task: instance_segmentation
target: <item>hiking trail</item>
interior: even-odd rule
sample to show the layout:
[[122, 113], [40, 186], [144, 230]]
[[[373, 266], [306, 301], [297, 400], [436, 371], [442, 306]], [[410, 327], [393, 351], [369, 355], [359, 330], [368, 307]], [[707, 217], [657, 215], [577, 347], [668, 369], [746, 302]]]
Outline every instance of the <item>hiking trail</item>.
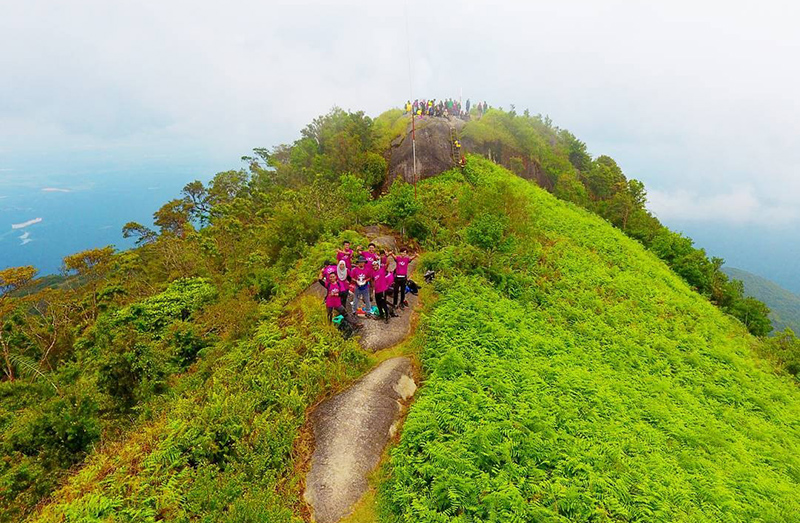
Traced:
[[[369, 488], [368, 476], [379, 464], [385, 448], [401, 426], [402, 416], [417, 388], [411, 359], [401, 355], [384, 361], [342, 392], [320, 403], [310, 414], [309, 421], [314, 440], [314, 444], [303, 498], [313, 511], [312, 520], [318, 523], [335, 523], [348, 516]], [[408, 337], [412, 330], [412, 313], [417, 302], [416, 295], [407, 294], [408, 307], [386, 325], [381, 321], [366, 319], [357, 320], [365, 326], [358, 333], [360, 346], [373, 352], [396, 346]], [[396, 250], [395, 239], [391, 236], [381, 236], [376, 228], [367, 231], [370, 240], [380, 247]], [[318, 290], [310, 288], [305, 293], [320, 294]], [[410, 264], [409, 275], [413, 274], [415, 261]], [[314, 284], [323, 292], [320, 284]]]

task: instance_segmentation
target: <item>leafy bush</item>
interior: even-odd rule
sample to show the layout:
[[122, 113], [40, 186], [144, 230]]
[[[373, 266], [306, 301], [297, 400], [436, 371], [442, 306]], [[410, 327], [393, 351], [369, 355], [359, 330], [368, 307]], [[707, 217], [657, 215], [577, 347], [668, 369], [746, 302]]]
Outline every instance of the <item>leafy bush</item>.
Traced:
[[49, 401], [39, 412], [30, 414], [27, 420], [20, 420], [6, 436], [5, 443], [7, 451], [20, 453], [30, 457], [37, 456], [44, 461], [61, 466], [70, 466], [83, 457], [90, 445], [96, 441], [100, 434], [100, 426], [96, 418], [98, 406], [88, 397], [71, 395]]
[[163, 330], [168, 324], [177, 319], [186, 320], [192, 312], [213, 299], [216, 294], [214, 287], [206, 280], [199, 278], [181, 279], [171, 283], [164, 292], [127, 307], [117, 312], [114, 318], [115, 325], [123, 325], [130, 324], [135, 325], [137, 329], [143, 332], [157, 333]]
[[492, 214], [483, 214], [472, 221], [466, 230], [466, 237], [468, 242], [477, 247], [487, 250], [497, 249], [501, 245], [508, 227], [508, 220], [504, 216]]

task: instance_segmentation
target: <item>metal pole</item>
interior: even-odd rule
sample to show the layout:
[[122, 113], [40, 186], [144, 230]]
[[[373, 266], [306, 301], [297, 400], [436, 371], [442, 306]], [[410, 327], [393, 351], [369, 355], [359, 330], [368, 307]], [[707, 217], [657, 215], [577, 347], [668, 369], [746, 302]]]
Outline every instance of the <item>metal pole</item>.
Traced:
[[[408, 68], [409, 74], [409, 81], [410, 101], [413, 100], [413, 75], [410, 48], [410, 38], [408, 10], [407, 0], [404, 4], [405, 19], [406, 25], [407, 47]], [[417, 197], [417, 170], [416, 157], [415, 134], [415, 114], [412, 107], [412, 135], [413, 177], [415, 200]]]
[[415, 200], [417, 197], [417, 168], [416, 157], [415, 134], [415, 116], [412, 112], [412, 145], [413, 167], [414, 186]]

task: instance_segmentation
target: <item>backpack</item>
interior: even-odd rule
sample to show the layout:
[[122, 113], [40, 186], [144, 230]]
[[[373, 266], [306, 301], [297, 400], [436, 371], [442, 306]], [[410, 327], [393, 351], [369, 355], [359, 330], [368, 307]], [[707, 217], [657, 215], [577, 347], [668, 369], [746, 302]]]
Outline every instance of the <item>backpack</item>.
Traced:
[[344, 339], [348, 339], [352, 337], [355, 332], [350, 322], [346, 321], [340, 321], [337, 326]]

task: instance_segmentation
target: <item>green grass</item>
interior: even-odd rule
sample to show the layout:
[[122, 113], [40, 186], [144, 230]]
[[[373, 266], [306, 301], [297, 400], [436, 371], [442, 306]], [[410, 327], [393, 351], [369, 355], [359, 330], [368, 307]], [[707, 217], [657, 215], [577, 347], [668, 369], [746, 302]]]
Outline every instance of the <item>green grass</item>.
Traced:
[[[428, 522], [529, 521], [800, 521], [800, 391], [789, 378], [776, 375], [770, 365], [753, 354], [757, 341], [740, 325], [693, 291], [652, 254], [597, 217], [559, 201], [543, 191], [487, 163], [473, 161], [466, 174], [476, 201], [494, 199], [511, 222], [505, 237], [489, 252], [467, 244], [470, 205], [462, 195], [460, 217], [448, 216], [451, 241], [423, 259], [423, 265], [439, 269], [439, 300], [423, 315], [421, 361], [427, 378], [408, 416], [399, 445], [393, 450], [379, 502], [384, 521]], [[463, 194], [465, 185], [455, 176], [421, 185], [421, 192]], [[489, 203], [472, 211], [494, 212]], [[430, 209], [430, 219], [445, 210]]]

